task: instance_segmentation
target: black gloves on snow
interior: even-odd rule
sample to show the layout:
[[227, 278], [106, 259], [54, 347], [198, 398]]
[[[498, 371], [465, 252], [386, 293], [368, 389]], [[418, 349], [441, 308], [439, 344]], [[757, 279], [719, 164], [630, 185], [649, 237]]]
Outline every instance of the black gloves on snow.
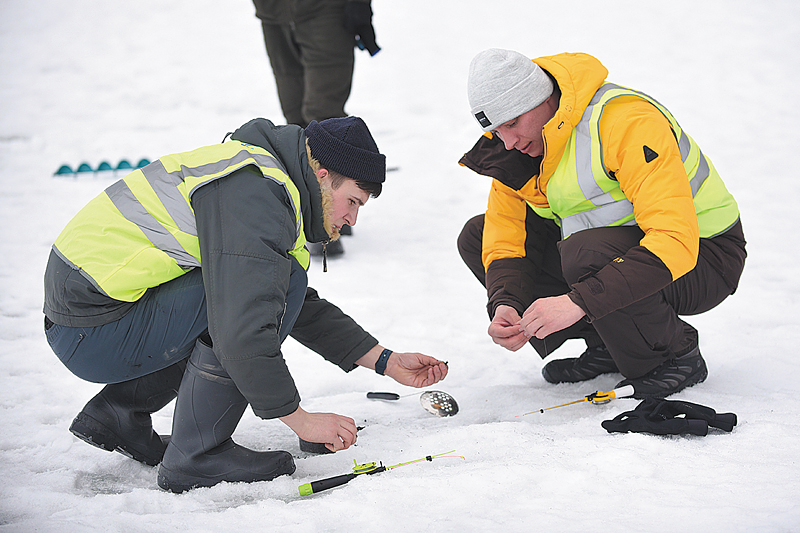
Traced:
[[381, 48], [376, 43], [375, 33], [371, 22], [373, 14], [369, 3], [361, 1], [349, 1], [345, 4], [344, 15], [344, 27], [356, 36], [356, 44], [360, 50], [366, 49], [372, 57], [379, 52]]
[[709, 426], [730, 432], [737, 423], [737, 416], [733, 413], [726, 413], [718, 414], [712, 408], [684, 401], [673, 401], [661, 399], [648, 398], [644, 400], [633, 410], [622, 413], [613, 419], [604, 421], [600, 424], [610, 433], [615, 432], [626, 432], [649, 433], [659, 435], [668, 435], [691, 434], [701, 436], [707, 435]]

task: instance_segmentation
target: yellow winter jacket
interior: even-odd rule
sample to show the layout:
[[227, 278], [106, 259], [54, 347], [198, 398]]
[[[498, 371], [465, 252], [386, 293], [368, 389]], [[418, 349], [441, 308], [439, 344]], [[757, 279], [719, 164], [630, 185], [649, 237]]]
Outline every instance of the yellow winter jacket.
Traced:
[[[653, 105], [638, 97], [624, 96], [612, 100], [605, 108], [599, 125], [603, 146], [603, 160], [607, 168], [617, 179], [623, 192], [634, 205], [635, 219], [645, 235], [640, 244], [660, 259], [676, 279], [695, 267], [699, 246], [699, 234], [690, 185], [686, 179], [673, 179], [677, 175], [687, 176], [669, 121]], [[604, 82], [608, 71], [596, 58], [584, 53], [565, 53], [533, 60], [555, 78], [561, 93], [559, 105], [554, 117], [544, 126], [545, 151], [538, 175], [533, 175], [522, 187], [514, 188], [493, 179], [485, 221], [483, 262], [486, 268], [493, 260], [525, 256], [525, 220], [528, 204], [541, 208], [548, 207], [547, 189], [549, 180], [564, 155], [564, 149], [571, 134], [593, 96]], [[659, 154], [657, 160], [649, 164], [639, 154], [645, 144]], [[625, 157], [634, 150], [637, 157]]]

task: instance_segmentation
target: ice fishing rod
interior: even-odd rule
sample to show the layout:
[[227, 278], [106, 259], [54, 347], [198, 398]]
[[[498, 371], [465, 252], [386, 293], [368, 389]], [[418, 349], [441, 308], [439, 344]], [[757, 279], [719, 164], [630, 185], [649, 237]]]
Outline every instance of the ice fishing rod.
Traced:
[[526, 413], [525, 412], [522, 416], [538, 412], [543, 413], [548, 410], [584, 402], [590, 402], [596, 405], [604, 404], [609, 402], [614, 399], [628, 397], [634, 394], [634, 387], [631, 385], [627, 385], [608, 392], [598, 391], [588, 395], [581, 399], [550, 407], [544, 408]]
[[[354, 459], [354, 466], [352, 473], [332, 477], [304, 484], [299, 486], [299, 492], [301, 496], [306, 496], [346, 484], [360, 475], [366, 474], [371, 475], [407, 465], [423, 461], [433, 461], [434, 458], [442, 458], [456, 451], [452, 450], [436, 455], [431, 455], [411, 461], [405, 462], [390, 466], [385, 466], [381, 463], [372, 462], [360, 464]], [[463, 459], [463, 456], [451, 456]]]

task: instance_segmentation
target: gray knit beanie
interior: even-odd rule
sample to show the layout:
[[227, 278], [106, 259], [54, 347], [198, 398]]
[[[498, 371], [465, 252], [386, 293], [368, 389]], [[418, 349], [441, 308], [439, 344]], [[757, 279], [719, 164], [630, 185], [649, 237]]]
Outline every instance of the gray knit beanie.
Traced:
[[517, 52], [500, 49], [488, 49], [476, 55], [470, 63], [468, 82], [468, 97], [472, 113], [484, 132], [488, 132], [536, 107], [545, 101], [553, 92], [553, 83], [547, 74], [532, 60]]

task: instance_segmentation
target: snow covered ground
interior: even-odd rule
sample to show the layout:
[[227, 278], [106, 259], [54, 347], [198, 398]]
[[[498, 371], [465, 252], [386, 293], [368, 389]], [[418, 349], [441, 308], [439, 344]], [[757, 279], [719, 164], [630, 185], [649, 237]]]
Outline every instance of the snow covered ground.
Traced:
[[[257, 20], [250, 0], [139, 0], [135, 2], [0, 0], [0, 481], [0, 531], [484, 531], [584, 531], [611, 527], [616, 531], [800, 531], [800, 425], [797, 418], [799, 322], [797, 166], [800, 115], [795, 95], [800, 79], [800, 4], [792, 0], [619, 1], [373, 0], [375, 28], [382, 51], [373, 59], [360, 52], [348, 112], [365, 117], [392, 167], [384, 194], [363, 209], [344, 258], [331, 262], [327, 274], [314, 262], [309, 278], [323, 296], [339, 304], [389, 348], [428, 353], [450, 361], [451, 375], [437, 387], [456, 397], [462, 411], [452, 418], [435, 418], [421, 408], [414, 395], [393, 403], [365, 399], [368, 390], [414, 393], [361, 368], [346, 375], [290, 340], [283, 349], [307, 409], [349, 414], [363, 426], [357, 446], [335, 455], [310, 457], [300, 452], [295, 435], [278, 421], [262, 421], [248, 411], [233, 438], [255, 449], [286, 449], [296, 455], [297, 473], [266, 484], [225, 484], [176, 496], [156, 487], [156, 470], [77, 441], [67, 429], [73, 417], [100, 387], [74, 378], [48, 349], [42, 330], [42, 276], [50, 245], [71, 215], [112, 181], [113, 177], [54, 178], [59, 165], [149, 158], [219, 142], [224, 134], [257, 115], [282, 120]], [[475, 53], [490, 47], [512, 48], [533, 56], [569, 51], [592, 52], [610, 69], [610, 80], [646, 91], [668, 106], [711, 158], [739, 202], [750, 254], [739, 292], [716, 309], [695, 319], [711, 374], [706, 382], [676, 396], [739, 416], [735, 431], [691, 438], [607, 433], [599, 423], [638, 404], [629, 398], [601, 406], [581, 404], [523, 417], [517, 415], [612, 388], [620, 376], [604, 376], [583, 384], [551, 386], [542, 380], [540, 360], [529, 347], [513, 354], [490, 343], [483, 291], [459, 260], [454, 242], [465, 219], [484, 210], [489, 181], [455, 164], [480, 134], [468, 111], [465, 86], [468, 63]], [[296, 490], [301, 483], [349, 472], [354, 461], [393, 464], [455, 449], [465, 459], [443, 458], [357, 479], [344, 487], [304, 498]], [[170, 432], [172, 405], [153, 418], [157, 431]], [[555, 356], [577, 356], [582, 346], [567, 343]]]

